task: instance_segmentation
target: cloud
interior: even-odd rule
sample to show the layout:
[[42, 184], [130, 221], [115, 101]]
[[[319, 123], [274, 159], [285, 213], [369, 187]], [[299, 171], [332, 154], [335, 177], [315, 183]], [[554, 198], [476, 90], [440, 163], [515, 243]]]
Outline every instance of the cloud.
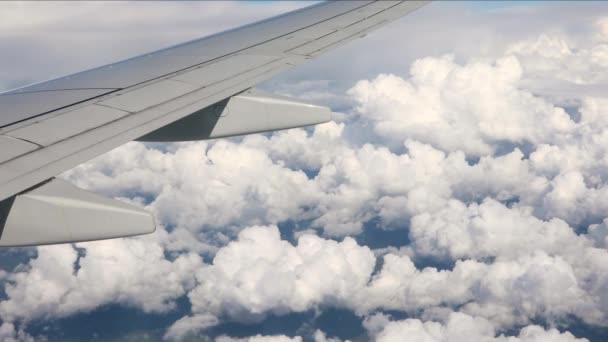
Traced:
[[557, 322], [571, 316], [576, 316], [592, 324], [605, 324], [606, 313], [601, 303], [596, 302], [592, 299], [601, 294], [595, 292], [597, 288], [605, 286], [605, 279], [585, 290], [584, 281], [578, 279], [575, 270], [562, 258], [557, 256], [553, 257], [541, 252], [537, 252], [509, 261], [496, 261], [490, 264], [472, 260], [457, 261], [453, 269], [441, 271], [434, 268], [417, 269], [409, 257], [390, 254], [385, 255], [382, 269], [373, 278], [367, 289], [367, 300], [357, 303], [362, 312], [379, 308], [412, 312], [422, 309], [435, 308], [444, 305], [451, 307], [459, 307], [461, 312], [483, 317], [502, 327], [507, 327], [517, 324], [528, 324], [534, 319], [540, 317], [548, 321]]
[[415, 61], [410, 70], [411, 77], [407, 80], [393, 75], [381, 75], [371, 81], [360, 81], [348, 92], [357, 101], [357, 110], [364, 119], [370, 120], [378, 134], [399, 141], [406, 137], [431, 144], [445, 151], [461, 151], [474, 155], [492, 154], [501, 142], [520, 143], [529, 142], [533, 143], [553, 141], [553, 136], [567, 133], [574, 128], [574, 124], [563, 109], [556, 107], [518, 87], [523, 72], [517, 58], [510, 56], [499, 59], [493, 64], [474, 62], [461, 66], [454, 62], [453, 55], [439, 58], [429, 57]]
[[533, 208], [524, 206], [509, 208], [493, 199], [487, 198], [481, 204], [473, 203], [468, 206], [457, 200], [450, 200], [447, 205], [437, 212], [420, 214], [412, 218], [410, 237], [418, 254], [442, 256], [443, 252], [450, 259], [474, 258], [479, 259], [498, 256], [512, 259], [525, 254], [540, 250], [553, 254], [570, 255], [574, 256], [586, 248], [590, 247], [590, 242], [583, 237], [577, 236], [571, 227], [561, 219], [553, 219], [549, 221], [542, 221], [532, 215]]
[[15, 342], [19, 341], [24, 342], [31, 342], [35, 341], [33, 337], [22, 330], [16, 330], [14, 324], [6, 322], [0, 324], [0, 340], [8, 342]]
[[[306, 234], [299, 237], [297, 245], [293, 246], [287, 241], [281, 240], [278, 228], [257, 226], [245, 229], [239, 234], [237, 239], [218, 251], [211, 264], [196, 271], [197, 286], [188, 294], [192, 307], [193, 316], [182, 319], [169, 329], [166, 338], [178, 338], [189, 332], [194, 326], [191, 322], [201, 319], [200, 317], [226, 317], [243, 322], [255, 322], [261, 320], [270, 313], [281, 315], [290, 312], [302, 312], [325, 304], [345, 302], [365, 286], [374, 267], [375, 257], [368, 247], [357, 245], [353, 239], [347, 237], [341, 242], [323, 239], [313, 235]], [[205, 326], [197, 326], [199, 330]]]
[[608, 249], [608, 220], [606, 219], [600, 224], [594, 224], [589, 226], [589, 231], [588, 235], [591, 239], [596, 247], [600, 248], [604, 248]]
[[297, 337], [291, 338], [285, 335], [269, 336], [256, 335], [256, 336], [245, 338], [234, 338], [223, 336], [217, 338], [216, 341], [221, 342], [302, 342], [302, 337]]
[[[350, 237], [338, 242], [307, 234], [300, 236], [295, 246], [281, 239], [277, 227], [251, 227], [242, 231], [237, 239], [218, 251], [211, 265], [203, 267], [196, 273], [197, 285], [189, 294], [193, 315], [182, 318], [168, 331], [166, 338], [176, 338], [198, 331], [227, 318], [242, 322], [258, 322], [270, 314], [281, 315], [290, 312], [301, 312], [329, 305], [350, 308], [362, 315], [381, 309], [410, 312], [431, 311], [442, 306], [459, 307], [461, 312], [486, 319], [496, 327], [504, 328], [528, 324], [538, 318], [557, 323], [572, 316], [593, 324], [606, 324], [608, 313], [603, 305], [608, 298], [601, 292], [607, 285], [605, 272], [597, 273], [601, 268], [591, 267], [596, 273], [593, 277], [586, 273], [587, 279], [580, 278], [581, 270], [576, 269], [563, 258], [537, 251], [509, 260], [498, 260], [490, 264], [472, 260], [457, 261], [452, 270], [440, 270], [430, 267], [418, 269], [407, 255], [385, 254], [380, 271], [374, 274], [375, 256], [367, 247], [358, 245]], [[606, 250], [591, 250], [597, 263], [608, 258]]]
[[315, 342], [342, 342], [342, 340], [338, 338], [327, 337], [327, 335], [326, 333], [322, 331], [317, 329], [313, 335], [314, 341]]
[[[518, 336], [506, 337], [502, 334], [497, 336], [494, 328], [487, 320], [459, 313], [451, 313], [445, 323], [430, 321], [423, 322], [417, 319], [410, 319], [399, 321], [385, 321], [382, 329], [374, 332], [374, 339], [379, 342], [390, 342], [403, 341], [404, 336], [407, 336], [407, 340], [426, 342], [461, 341], [531, 342], [554, 341], [565, 342], [582, 341], [589, 341], [585, 339], [578, 339], [568, 332], [561, 333], [556, 329], [546, 330], [540, 326], [534, 325], [527, 326], [521, 329]], [[375, 326], [380, 318], [373, 317], [366, 322], [372, 331], [379, 328]]]
[[11, 274], [5, 287], [8, 299], [0, 302], [0, 316], [4, 322], [29, 321], [39, 318], [62, 317], [84, 311], [89, 311], [108, 303], [120, 303], [135, 307], [147, 312], [165, 312], [174, 308], [174, 300], [183, 295], [194, 285], [193, 271], [202, 265], [201, 257], [193, 253], [185, 253], [172, 261], [165, 259], [163, 247], [159, 243], [145, 239], [120, 239], [76, 244], [77, 249], [70, 245], [38, 247], [38, 256], [31, 260], [25, 269]]
[[523, 61], [523, 65], [529, 78], [545, 80], [550, 77], [542, 73], [552, 73], [551, 78], [571, 82], [577, 84], [588, 84], [605, 83], [608, 79], [602, 71], [608, 64], [608, 40], [603, 37], [598, 37], [597, 42], [590, 47], [573, 49], [565, 39], [556, 35], [542, 34], [536, 38], [523, 41], [514, 44], [507, 49], [508, 52], [517, 56]]

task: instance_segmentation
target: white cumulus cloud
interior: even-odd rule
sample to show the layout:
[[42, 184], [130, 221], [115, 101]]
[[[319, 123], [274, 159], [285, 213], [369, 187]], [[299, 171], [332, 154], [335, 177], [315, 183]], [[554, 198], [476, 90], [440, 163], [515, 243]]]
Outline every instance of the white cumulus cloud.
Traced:
[[[430, 321], [423, 322], [417, 319], [410, 319], [399, 321], [386, 321], [384, 327], [379, 331], [375, 331], [374, 337], [376, 341], [381, 342], [415, 341], [426, 342], [445, 342], [449, 341], [458, 342], [474, 341], [517, 342], [560, 342], [589, 341], [585, 339], [578, 339], [568, 332], [561, 333], [556, 329], [546, 330], [539, 326], [533, 325], [527, 326], [521, 329], [518, 336], [512, 336], [506, 337], [502, 334], [497, 336], [494, 328], [487, 320], [458, 313], [451, 313], [445, 323]], [[373, 320], [370, 319], [368, 325], [373, 326]]]
[[139, 308], [146, 312], [166, 312], [174, 307], [174, 300], [183, 295], [194, 285], [193, 272], [202, 266], [202, 260], [197, 254], [191, 253], [181, 255], [172, 261], [165, 259], [163, 247], [159, 244], [145, 239], [118, 239], [99, 242], [75, 244], [84, 250], [85, 255], [79, 257], [76, 249], [67, 244], [54, 246], [38, 247], [38, 254], [23, 271], [18, 271], [10, 275], [5, 288], [8, 299], [0, 302], [0, 316], [5, 323], [17, 320], [30, 320], [38, 318], [61, 317], [84, 311], [88, 311], [107, 303], [122, 303]]

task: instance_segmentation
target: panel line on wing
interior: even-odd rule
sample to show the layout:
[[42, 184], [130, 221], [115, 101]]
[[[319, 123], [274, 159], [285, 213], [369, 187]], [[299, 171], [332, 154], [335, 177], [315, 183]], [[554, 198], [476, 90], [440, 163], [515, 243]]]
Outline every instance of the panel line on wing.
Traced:
[[43, 90], [25, 91], [17, 91], [9, 93], [0, 93], [0, 97], [7, 96], [22, 94], [40, 93], [47, 92], [73, 91], [80, 90], [120, 90], [120, 88], [106, 88], [88, 87], [84, 87], [82, 88], [76, 88], [54, 89]]
[[242, 54], [236, 54], [211, 64], [202, 66], [193, 70], [171, 77], [168, 79], [182, 81], [190, 84], [194, 84], [202, 87], [206, 87], [223, 81], [238, 75], [283, 59], [282, 57], [262, 55]]
[[317, 54], [318, 53], [337, 45], [344, 43], [344, 42], [349, 40], [356, 36], [357, 36], [367, 31], [372, 30], [376, 27], [382, 25], [386, 23], [386, 19], [382, 21], [369, 27], [363, 29], [338, 41], [331, 43], [316, 50], [308, 53], [308, 55], [312, 55], [313, 56]]
[[[289, 53], [294, 50], [312, 43], [340, 32], [349, 28], [355, 25], [368, 21], [375, 16], [379, 15], [384, 12], [394, 7], [399, 5], [405, 1], [402, 1], [386, 8], [381, 9], [374, 13], [370, 15], [352, 23], [333, 31], [326, 34], [318, 37], [312, 40], [291, 48], [285, 51], [285, 53]], [[367, 4], [370, 5], [372, 4]]]
[[[82, 99], [79, 99], [75, 102], [70, 103], [66, 105], [61, 105], [53, 109], [42, 112], [42, 113], [16, 120], [9, 123], [3, 124], [5, 123], [0, 123], [0, 130], [6, 127], [12, 126], [16, 124], [30, 120], [48, 114], [68, 108], [103, 96], [116, 92], [120, 91], [122, 89], [110, 88], [113, 90]], [[16, 96], [24, 94], [29, 94], [27, 93], [15, 93], [10, 95]]]

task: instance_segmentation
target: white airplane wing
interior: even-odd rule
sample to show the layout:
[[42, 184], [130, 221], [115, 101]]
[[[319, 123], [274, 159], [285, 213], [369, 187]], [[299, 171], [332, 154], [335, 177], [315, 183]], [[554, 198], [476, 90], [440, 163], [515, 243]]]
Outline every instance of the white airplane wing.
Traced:
[[430, 1], [338, 1], [318, 4], [252, 24], [112, 64], [14, 90], [0, 94], [0, 246], [14, 246], [74, 242], [128, 236], [153, 232], [155, 228], [154, 217], [140, 208], [84, 191], [53, 177], [60, 173], [132, 140], [153, 141], [178, 141], [207, 139], [282, 129], [322, 123], [330, 120], [330, 109], [267, 93], [251, 88], [258, 83], [384, 25], [424, 5]]

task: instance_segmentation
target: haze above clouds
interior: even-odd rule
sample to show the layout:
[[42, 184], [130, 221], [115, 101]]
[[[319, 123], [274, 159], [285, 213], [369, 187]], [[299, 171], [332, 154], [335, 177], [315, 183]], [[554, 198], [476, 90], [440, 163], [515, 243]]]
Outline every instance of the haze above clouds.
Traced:
[[[5, 294], [0, 304], [0, 339], [40, 339], [28, 327], [41, 321], [47, 324], [115, 303], [153, 315], [179, 312], [179, 318], [163, 328], [161, 336], [170, 339], [207, 336], [209, 331], [228, 322], [252, 326], [273, 317], [308, 312], [318, 315], [335, 308], [354, 312], [364, 333], [335, 336], [317, 326], [271, 335], [262, 334], [210, 336], [221, 341], [341, 341], [349, 338], [402, 341], [404, 335], [413, 341], [570, 341], [608, 338], [608, 100], [604, 93], [608, 79], [608, 6], [602, 3], [515, 3], [493, 9], [469, 3], [436, 2], [375, 33], [265, 83], [262, 88], [332, 106], [336, 121], [311, 128], [213, 141], [166, 144], [129, 143], [61, 175], [80, 187], [140, 204], [155, 214], [161, 227], [151, 236], [36, 248], [18, 268], [6, 267], [0, 274]], [[0, 20], [0, 44], [14, 48], [0, 60], [6, 67], [0, 77], [4, 89], [111, 61], [309, 4], [187, 3], [163, 3], [5, 4], [4, 18], [26, 15], [32, 20]], [[93, 21], [88, 17], [102, 10], [118, 14]], [[180, 299], [189, 302], [188, 310], [181, 312]], [[378, 236], [402, 237], [382, 240]]]

